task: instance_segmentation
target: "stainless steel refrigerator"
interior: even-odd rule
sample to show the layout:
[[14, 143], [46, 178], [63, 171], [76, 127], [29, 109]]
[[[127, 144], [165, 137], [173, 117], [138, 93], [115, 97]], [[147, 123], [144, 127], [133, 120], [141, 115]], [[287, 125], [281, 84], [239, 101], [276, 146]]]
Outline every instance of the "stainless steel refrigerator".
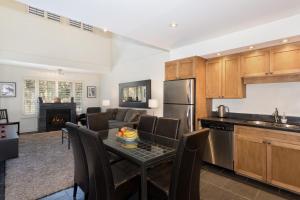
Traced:
[[182, 134], [194, 131], [195, 127], [195, 79], [186, 79], [182, 80], [164, 81], [164, 102], [163, 113], [164, 117], [177, 118], [181, 119], [179, 134], [182, 135]]

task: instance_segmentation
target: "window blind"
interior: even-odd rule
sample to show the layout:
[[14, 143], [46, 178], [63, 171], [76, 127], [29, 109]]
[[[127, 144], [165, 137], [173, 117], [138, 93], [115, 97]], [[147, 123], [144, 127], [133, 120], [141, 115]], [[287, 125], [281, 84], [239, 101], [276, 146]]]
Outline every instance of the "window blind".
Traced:
[[76, 104], [76, 109], [77, 113], [82, 113], [83, 96], [83, 84], [81, 83], [75, 83], [75, 91], [74, 100]]
[[42, 97], [45, 103], [52, 103], [56, 95], [55, 96], [56, 92], [56, 88], [55, 81], [46, 81], [40, 80], [39, 83], [39, 97]]
[[35, 85], [35, 80], [25, 80], [24, 83], [24, 113], [27, 114], [35, 114], [36, 112], [36, 102]]
[[63, 102], [70, 102], [72, 93], [72, 82], [65, 82], [59, 81], [58, 84], [58, 96], [61, 100]]

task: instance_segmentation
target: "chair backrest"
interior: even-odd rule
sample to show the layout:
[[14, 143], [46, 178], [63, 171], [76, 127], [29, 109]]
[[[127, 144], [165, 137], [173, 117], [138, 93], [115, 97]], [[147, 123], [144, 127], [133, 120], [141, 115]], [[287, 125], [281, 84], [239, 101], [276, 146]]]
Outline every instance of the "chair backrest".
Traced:
[[66, 126], [71, 142], [74, 160], [74, 182], [79, 185], [82, 190], [86, 193], [88, 192], [89, 188], [88, 170], [87, 161], [83, 145], [81, 140], [79, 136], [78, 126], [75, 124], [68, 122], [67, 121]]
[[175, 162], [174, 162], [172, 171], [171, 182], [169, 193], [169, 200], [179, 200], [183, 199], [188, 200], [200, 200], [200, 194], [199, 190], [200, 186], [200, 174], [202, 163], [202, 159], [205, 146], [207, 138], [209, 133], [209, 129], [204, 129], [194, 132], [185, 134], [181, 137], [177, 151]]
[[153, 134], [154, 132], [156, 122], [157, 118], [156, 116], [144, 115], [143, 114], [140, 118], [137, 128], [137, 129], [139, 133], [144, 133], [142, 132]]
[[114, 199], [114, 185], [112, 173], [110, 165], [106, 151], [101, 138], [100, 139], [96, 132], [89, 130], [83, 127], [79, 127], [79, 134], [83, 144], [87, 159], [89, 175], [90, 184], [89, 195], [89, 199], [96, 200], [104, 200], [102, 199], [109, 200]]
[[0, 109], [0, 121], [4, 120], [6, 123], [9, 123], [7, 111], [7, 109]]
[[96, 113], [100, 113], [101, 111], [101, 107], [88, 107], [87, 110], [87, 114]]
[[87, 114], [87, 125], [88, 129], [99, 132], [101, 131], [108, 130], [109, 128], [108, 117], [106, 113], [95, 113], [91, 114]]
[[174, 139], [178, 139], [178, 134], [179, 130], [180, 120], [178, 119], [169, 118], [160, 117], [157, 121], [155, 130], [155, 134], [161, 136], [170, 138]]

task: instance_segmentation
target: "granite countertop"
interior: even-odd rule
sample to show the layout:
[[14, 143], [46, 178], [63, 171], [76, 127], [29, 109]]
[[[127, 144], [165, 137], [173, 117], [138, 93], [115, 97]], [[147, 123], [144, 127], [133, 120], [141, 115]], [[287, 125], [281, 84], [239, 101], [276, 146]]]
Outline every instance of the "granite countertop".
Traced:
[[296, 122], [284, 124], [278, 123], [277, 124], [270, 121], [265, 120], [261, 120], [259, 117], [255, 120], [251, 119], [246, 119], [242, 117], [240, 118], [234, 118], [230, 117], [226, 118], [212, 117], [208, 117], [206, 118], [202, 118], [197, 120], [203, 120], [221, 122], [228, 123], [236, 125], [240, 125], [247, 126], [262, 128], [277, 130], [287, 131], [296, 132], [300, 133], [300, 123], [296, 123]]

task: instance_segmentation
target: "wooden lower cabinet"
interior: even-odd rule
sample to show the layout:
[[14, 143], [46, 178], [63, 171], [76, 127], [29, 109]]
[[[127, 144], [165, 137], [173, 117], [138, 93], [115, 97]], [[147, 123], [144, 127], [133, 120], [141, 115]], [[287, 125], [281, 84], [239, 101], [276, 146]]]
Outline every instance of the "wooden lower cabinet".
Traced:
[[268, 172], [267, 177], [267, 181], [273, 185], [288, 189], [300, 193], [300, 146], [298, 145], [291, 144], [280, 142], [275, 142], [273, 141], [267, 146], [268, 150], [268, 161], [267, 170]]
[[298, 193], [300, 193], [300, 133], [289, 132], [242, 126], [235, 126], [234, 145], [234, 169], [236, 173], [276, 186]]
[[267, 149], [262, 139], [258, 138], [247, 137], [239, 135], [236, 135], [235, 138], [235, 163], [234, 161], [235, 167], [235, 171], [240, 174], [251, 177], [257, 180], [264, 181], [266, 180], [266, 163]]

